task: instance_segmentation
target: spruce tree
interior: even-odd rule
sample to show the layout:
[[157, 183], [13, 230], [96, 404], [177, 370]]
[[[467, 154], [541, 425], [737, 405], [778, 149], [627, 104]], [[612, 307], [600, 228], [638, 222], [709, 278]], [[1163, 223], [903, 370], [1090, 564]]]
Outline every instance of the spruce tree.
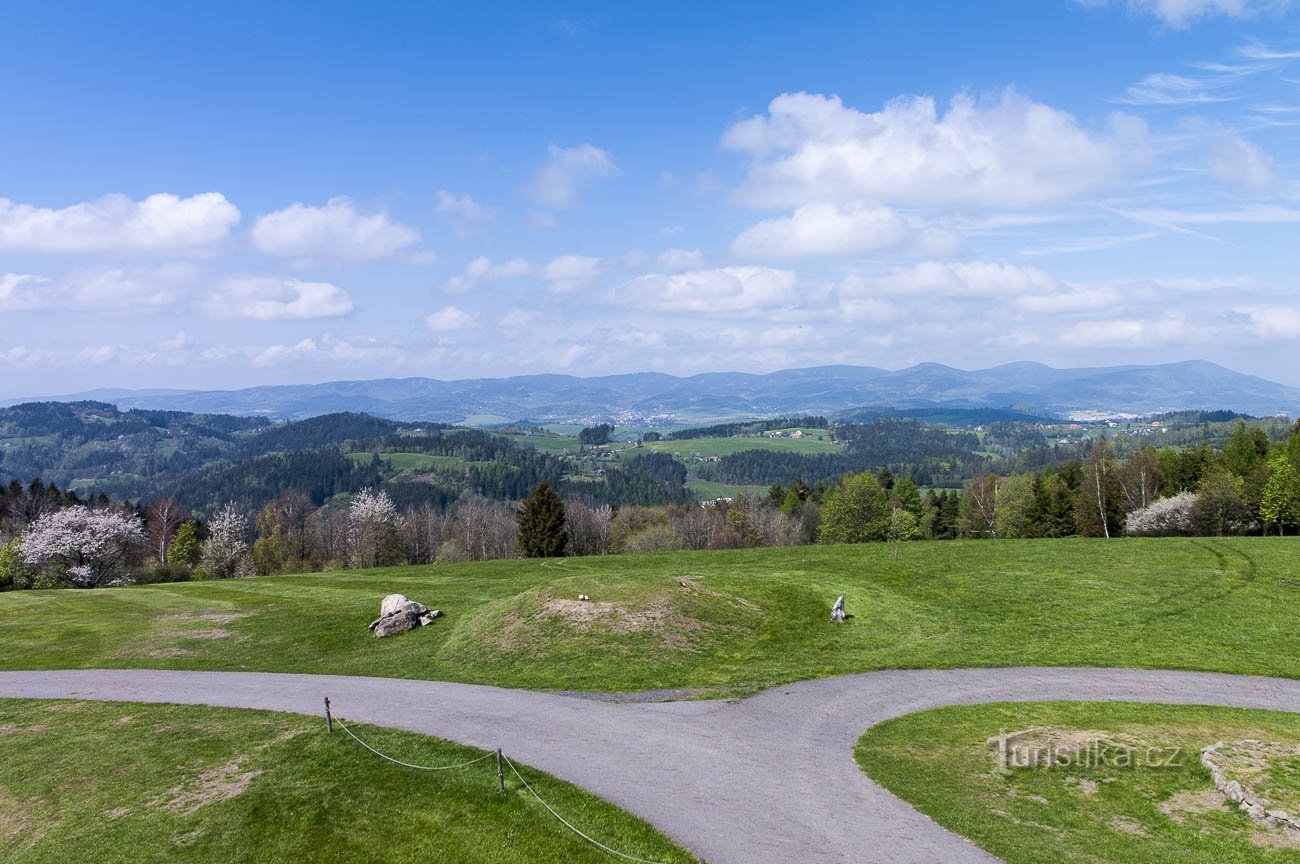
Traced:
[[526, 558], [562, 557], [568, 540], [563, 502], [547, 481], [541, 481], [520, 507], [517, 513], [519, 548]]

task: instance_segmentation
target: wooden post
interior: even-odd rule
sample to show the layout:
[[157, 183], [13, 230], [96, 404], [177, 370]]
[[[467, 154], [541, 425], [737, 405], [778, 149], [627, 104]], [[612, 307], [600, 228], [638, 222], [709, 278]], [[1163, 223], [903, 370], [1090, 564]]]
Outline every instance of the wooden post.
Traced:
[[325, 710], [325, 714], [327, 721], [327, 729], [330, 734], [333, 730], [333, 723], [330, 705], [330, 701], [329, 697], [325, 697], [324, 700]]
[[502, 751], [498, 748], [496, 752], [496, 761], [498, 778], [499, 794], [504, 794], [504, 776], [502, 766]]

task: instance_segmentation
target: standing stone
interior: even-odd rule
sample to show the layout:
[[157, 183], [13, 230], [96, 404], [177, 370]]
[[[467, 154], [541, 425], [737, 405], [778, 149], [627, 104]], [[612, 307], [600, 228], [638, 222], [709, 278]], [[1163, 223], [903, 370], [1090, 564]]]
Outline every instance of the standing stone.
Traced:
[[844, 623], [846, 616], [844, 602], [845, 598], [842, 594], [837, 600], [831, 610], [831, 620], [835, 623]]

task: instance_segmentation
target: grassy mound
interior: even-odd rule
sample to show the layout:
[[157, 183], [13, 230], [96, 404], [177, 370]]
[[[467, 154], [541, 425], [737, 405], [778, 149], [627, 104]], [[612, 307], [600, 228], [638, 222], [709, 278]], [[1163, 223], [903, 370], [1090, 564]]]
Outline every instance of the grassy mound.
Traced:
[[[562, 827], [515, 781], [507, 782], [507, 795], [499, 795], [492, 760], [462, 770], [422, 773], [383, 762], [340, 733], [325, 735], [323, 721], [272, 712], [142, 704], [0, 700], [0, 859], [15, 864], [34, 862], [393, 862], [606, 862], [610, 858]], [[521, 768], [542, 797], [591, 834], [635, 856], [674, 863], [695, 860], [648, 825], [571, 785]], [[410, 733], [354, 726], [370, 743], [421, 764], [452, 764], [476, 758], [478, 751]]]
[[1277, 807], [1300, 798], [1300, 715], [1198, 706], [1141, 705], [1126, 703], [1037, 703], [947, 708], [898, 718], [871, 729], [859, 740], [854, 756], [869, 776], [949, 829], [967, 837], [1009, 864], [1052, 864], [1082, 861], [1121, 861], [1133, 864], [1275, 864], [1300, 860], [1300, 835], [1258, 823], [1226, 803], [1199, 760], [1201, 748], [1223, 741], [1235, 742], [1227, 761], [1228, 774], [1242, 777]]
[[[436, 679], [543, 689], [630, 690], [664, 688], [754, 689], [799, 679], [884, 668], [1032, 665], [1071, 665], [1193, 669], [1300, 677], [1300, 541], [1293, 537], [1291, 538], [1069, 540], [905, 543], [900, 560], [883, 544], [477, 563], [86, 591], [28, 591], [0, 595], [0, 669], [120, 667], [314, 672]], [[399, 592], [445, 612], [431, 627], [378, 641], [366, 629], [385, 593]], [[843, 593], [852, 619], [838, 627], [828, 621], [830, 605]]]

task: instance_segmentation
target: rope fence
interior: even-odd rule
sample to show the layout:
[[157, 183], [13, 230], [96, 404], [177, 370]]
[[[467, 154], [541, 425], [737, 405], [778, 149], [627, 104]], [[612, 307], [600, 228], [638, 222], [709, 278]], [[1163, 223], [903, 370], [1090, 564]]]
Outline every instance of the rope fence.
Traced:
[[349, 736], [366, 750], [393, 764], [420, 771], [439, 771], [466, 768], [493, 758], [497, 759], [498, 788], [501, 793], [505, 791], [502, 765], [503, 761], [528, 792], [539, 802], [546, 811], [564, 826], [588, 843], [620, 859], [640, 864], [664, 864], [661, 862], [639, 858], [612, 848], [583, 832], [553, 808], [526, 780], [513, 762], [499, 749], [469, 761], [445, 766], [426, 766], [409, 763], [386, 754], [372, 746], [354, 733], [343, 720], [332, 713], [330, 700], [325, 698], [325, 711], [328, 728], [332, 733], [335, 722]]

